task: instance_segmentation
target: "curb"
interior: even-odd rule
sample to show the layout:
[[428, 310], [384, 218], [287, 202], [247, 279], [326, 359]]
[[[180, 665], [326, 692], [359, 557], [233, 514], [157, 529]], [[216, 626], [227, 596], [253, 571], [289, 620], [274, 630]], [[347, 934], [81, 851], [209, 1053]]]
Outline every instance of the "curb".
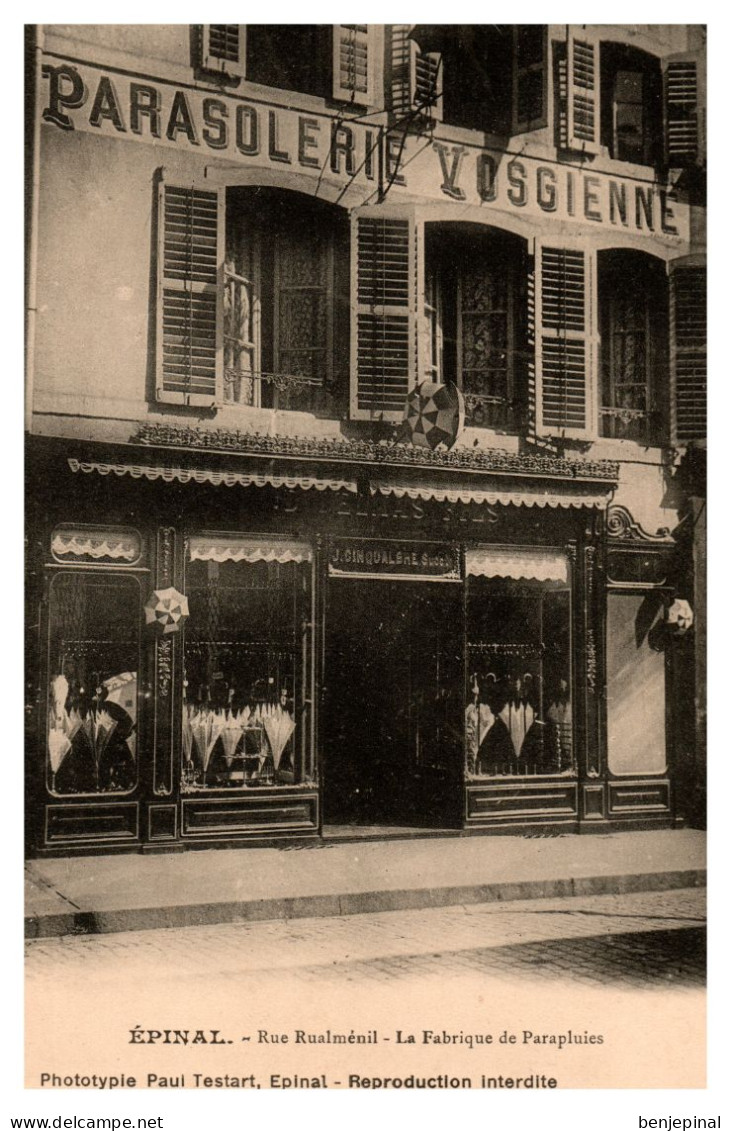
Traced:
[[690, 869], [657, 873], [613, 875], [550, 880], [533, 880], [435, 888], [371, 891], [230, 902], [184, 904], [168, 906], [112, 909], [105, 911], [78, 911], [57, 914], [29, 915], [25, 917], [25, 938], [30, 940], [75, 935], [88, 935], [241, 922], [316, 917], [332, 917], [384, 911], [415, 910], [475, 903], [644, 892], [703, 887], [706, 883], [706, 869]]

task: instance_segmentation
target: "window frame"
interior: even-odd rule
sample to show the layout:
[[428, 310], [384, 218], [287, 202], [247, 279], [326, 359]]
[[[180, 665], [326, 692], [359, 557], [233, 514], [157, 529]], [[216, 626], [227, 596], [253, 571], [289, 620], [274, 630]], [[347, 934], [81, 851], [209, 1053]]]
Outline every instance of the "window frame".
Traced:
[[[129, 798], [142, 787], [143, 777], [140, 771], [140, 750], [146, 731], [146, 722], [142, 689], [147, 649], [143, 636], [142, 619], [143, 585], [150, 572], [137, 564], [121, 565], [116, 563], [52, 562], [47, 565], [46, 597], [47, 607], [45, 630], [45, 682], [47, 697], [42, 713], [44, 727], [43, 754], [43, 783], [48, 796], [59, 802], [72, 804], [76, 801], [96, 800], [100, 803], [116, 798]], [[55, 773], [52, 777], [48, 740], [51, 718], [50, 687], [54, 665], [52, 661], [52, 644], [55, 622], [53, 600], [54, 590], [62, 578], [73, 577], [86, 580], [94, 576], [135, 581], [138, 593], [135, 611], [137, 626], [136, 638], [137, 656], [137, 697], [134, 733], [136, 737], [135, 782], [126, 790], [99, 790], [72, 792], [58, 792], [55, 786]]]
[[[664, 394], [663, 363], [668, 367], [670, 363], [671, 334], [668, 304], [670, 300], [669, 285], [663, 296], [659, 289], [661, 282], [667, 283], [667, 275], [660, 261], [648, 255], [642, 266], [629, 264], [624, 267], [620, 259], [603, 270], [600, 251], [597, 263], [596, 281], [599, 328], [599, 437], [603, 439], [623, 440], [649, 447], [662, 445], [667, 440], [670, 392]], [[644, 411], [627, 408], [628, 415], [644, 422], [639, 436], [614, 436], [610, 427], [605, 427], [604, 421], [622, 417], [622, 406], [617, 403], [617, 392], [623, 385], [617, 381], [615, 342], [618, 333], [632, 333], [632, 329], [616, 327], [616, 307], [623, 276], [633, 268], [639, 279], [637, 296], [634, 286], [631, 293], [642, 302], [645, 376], [644, 381]], [[604, 249], [604, 254], [631, 255], [633, 249], [611, 248]], [[641, 383], [627, 381], [626, 385], [639, 387]], [[658, 300], [664, 297], [666, 305], [663, 310]], [[605, 329], [609, 341], [605, 341]]]
[[[225, 400], [226, 383], [234, 384], [233, 371], [224, 370], [223, 398], [217, 402], [217, 407], [248, 409], [253, 408], [313, 412], [313, 406], [287, 406], [287, 375], [281, 370], [280, 357], [283, 350], [281, 330], [281, 305], [287, 277], [286, 256], [289, 229], [294, 231], [297, 225], [284, 222], [275, 200], [271, 198], [258, 212], [239, 209], [227, 195], [226, 252], [233, 247], [232, 228], [236, 223], [251, 224], [252, 286], [252, 327], [254, 339], [248, 346], [252, 350], [255, 366], [251, 401]], [[344, 330], [344, 316], [337, 311], [336, 286], [342, 270], [336, 263], [347, 242], [345, 227], [335, 223], [332, 216], [312, 215], [306, 211], [314, 199], [310, 195], [296, 194], [297, 203], [292, 205], [291, 215], [298, 224], [314, 224], [322, 239], [325, 284], [317, 289], [308, 285], [289, 289], [318, 290], [323, 297], [325, 312], [325, 337], [321, 346], [322, 362], [314, 378], [306, 377], [301, 385], [337, 396], [333, 389], [335, 377], [340, 371], [335, 355], [336, 341]], [[228, 266], [236, 257], [227, 253], [223, 269], [224, 279], [238, 277]], [[226, 335], [225, 314], [224, 310], [223, 340], [234, 341], [233, 335]], [[271, 393], [264, 393], [264, 383], [271, 385]], [[292, 390], [297, 391], [297, 381], [291, 380]], [[241, 186], [233, 185], [226, 192], [234, 191]], [[242, 380], [246, 380], [249, 374], [242, 372]]]
[[[281, 309], [283, 292], [288, 290], [315, 291], [322, 295], [325, 307], [325, 340], [322, 346], [315, 347], [324, 353], [320, 381], [311, 383], [320, 388], [326, 387], [332, 380], [333, 371], [335, 282], [334, 274], [335, 238], [332, 225], [324, 225], [325, 238], [324, 261], [325, 284], [317, 288], [310, 286], [286, 286], [284, 282], [288, 273], [285, 263], [286, 243], [281, 226], [277, 225], [273, 243], [274, 259], [272, 273], [273, 288], [272, 305], [272, 362], [274, 375], [281, 373], [280, 358], [282, 349], [281, 342]], [[274, 385], [273, 408], [279, 407], [280, 390]], [[297, 350], [303, 347], [290, 347]]]
[[[577, 688], [578, 669], [575, 660], [575, 629], [574, 625], [575, 605], [574, 591], [575, 579], [575, 568], [571, 555], [567, 553], [565, 546], [506, 545], [492, 544], [486, 547], [468, 544], [465, 550], [486, 548], [490, 550], [504, 550], [517, 555], [542, 551], [549, 555], [558, 554], [566, 558], [568, 576], [566, 582], [549, 584], [538, 581], [527, 583], [505, 577], [465, 576], [465, 706], [469, 703], [469, 683], [472, 656], [470, 650], [477, 642], [471, 640], [469, 616], [470, 604], [470, 584], [476, 581], [484, 583], [495, 591], [496, 583], [502, 583], [505, 587], [527, 585], [540, 595], [541, 620], [539, 628], [539, 638], [543, 637], [543, 600], [546, 592], [566, 593], [568, 608], [567, 632], [568, 636], [568, 665], [569, 699], [571, 706], [572, 753], [572, 766], [565, 770], [549, 770], [543, 773], [519, 775], [492, 773], [479, 774], [468, 771], [468, 753], [465, 733], [464, 754], [465, 774], [468, 784], [478, 784], [482, 782], [528, 782], [537, 778], [547, 778], [576, 781], [579, 775], [577, 715], [579, 694]], [[541, 686], [540, 696], [542, 703], [545, 689]], [[543, 657], [541, 653], [541, 674], [543, 677]]]
[[[511, 113], [513, 134], [530, 132], [548, 127], [548, 87], [549, 65], [549, 25], [542, 25], [542, 56], [539, 61], [523, 66], [519, 64], [519, 41], [520, 25], [513, 25], [512, 91], [512, 102]], [[520, 79], [533, 73], [541, 73], [541, 113], [536, 119], [523, 119], [518, 115]]]
[[[316, 623], [317, 577], [317, 552], [313, 539], [293, 537], [287, 534], [245, 530], [226, 531], [198, 527], [187, 529], [184, 536], [183, 583], [187, 593], [191, 563], [190, 542], [196, 538], [205, 538], [254, 543], [262, 542], [287, 544], [295, 541], [308, 545], [311, 556], [308, 562], [296, 562], [297, 568], [307, 568], [307, 583], [306, 620], [299, 626], [308, 630], [299, 654], [293, 649], [293, 663], [302, 667], [301, 678], [303, 718], [301, 734], [304, 748], [293, 750], [293, 782], [272, 782], [262, 786], [193, 785], [188, 788], [184, 787], [182, 742], [180, 750], [179, 770], [182, 797], [197, 798], [230, 796], [243, 794], [254, 795], [297, 789], [310, 789], [317, 784], [316, 733], [316, 703], [315, 686], [317, 654], [317, 635], [313, 628]], [[186, 671], [185, 650], [187, 642], [183, 637], [181, 671]], [[185, 696], [180, 696], [181, 722], [188, 702]], [[267, 645], [263, 644], [261, 651], [266, 654]], [[305, 610], [298, 607], [299, 615]]]
[[[515, 317], [515, 291], [517, 284], [517, 264], [512, 260], [507, 264], [506, 297], [505, 311], [498, 312], [505, 315], [506, 364], [505, 369], [505, 391], [504, 404], [507, 411], [512, 412], [515, 401], [516, 374], [515, 340], [516, 336]], [[465, 388], [464, 335], [465, 314], [475, 312], [466, 312], [464, 308], [464, 278], [462, 272], [458, 272], [456, 279], [456, 382], [465, 397], [471, 395]], [[515, 420], [509, 431], [515, 432], [519, 430]], [[494, 424], [486, 426], [494, 430]]]
[[[626, 68], [618, 68], [614, 73], [612, 96], [612, 146], [611, 155], [614, 160], [635, 164], [650, 164], [645, 158], [648, 157], [647, 148], [648, 115], [647, 98], [648, 93], [645, 72]], [[639, 155], [628, 156], [621, 154], [621, 147], [626, 143], [620, 138], [618, 121], [620, 114], [620, 109], [624, 106], [640, 106], [640, 121], [641, 151]], [[621, 75], [632, 75], [639, 78], [640, 90], [639, 102], [630, 102], [619, 99], [617, 90], [619, 79]]]

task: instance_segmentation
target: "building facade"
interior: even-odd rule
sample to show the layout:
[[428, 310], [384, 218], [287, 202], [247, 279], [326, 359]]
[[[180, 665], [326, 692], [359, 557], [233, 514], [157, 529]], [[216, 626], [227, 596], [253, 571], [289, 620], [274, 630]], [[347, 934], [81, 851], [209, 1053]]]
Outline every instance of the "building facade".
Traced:
[[704, 31], [685, 26], [60, 25], [34, 29], [28, 48], [28, 457], [27, 834], [32, 854], [155, 850], [424, 829], [470, 832], [587, 832], [676, 825], [703, 816], [705, 312]]

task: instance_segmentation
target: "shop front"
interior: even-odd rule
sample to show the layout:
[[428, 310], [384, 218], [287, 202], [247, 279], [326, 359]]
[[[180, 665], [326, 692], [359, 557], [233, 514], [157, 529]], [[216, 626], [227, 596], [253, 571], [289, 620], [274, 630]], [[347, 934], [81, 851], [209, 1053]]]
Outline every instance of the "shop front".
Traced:
[[[33, 853], [151, 850], [335, 836], [404, 835], [420, 831], [557, 832], [672, 821], [672, 803], [667, 762], [651, 752], [632, 779], [638, 804], [611, 812], [612, 776], [628, 770], [617, 765], [619, 713], [612, 714], [606, 758], [604, 529], [613, 471], [610, 465], [576, 463], [571, 471], [501, 455], [502, 469], [450, 468], [434, 457], [429, 468], [352, 460], [262, 460], [149, 450], [106, 452], [102, 463], [90, 445], [69, 460], [49, 440], [41, 462], [63, 485], [35, 518], [29, 599], [37, 603], [38, 648], [29, 742], [28, 831]], [[608, 630], [612, 647], [619, 629], [610, 579]], [[658, 660], [641, 672], [658, 685]], [[623, 674], [609, 672], [613, 692]]]

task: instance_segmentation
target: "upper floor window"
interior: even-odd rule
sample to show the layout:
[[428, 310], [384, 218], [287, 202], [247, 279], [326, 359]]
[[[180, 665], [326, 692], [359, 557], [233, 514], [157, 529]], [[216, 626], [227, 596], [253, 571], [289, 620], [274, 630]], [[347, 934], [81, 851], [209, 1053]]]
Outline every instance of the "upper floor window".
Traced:
[[629, 251], [605, 251], [598, 255], [598, 286], [602, 399], [600, 414], [601, 434], [608, 437], [630, 439], [645, 443], [659, 443], [666, 432], [668, 355], [668, 288], [664, 264], [642, 253]]
[[231, 79], [245, 78], [252, 82], [280, 89], [353, 103], [358, 106], [369, 106], [375, 102], [375, 59], [374, 30], [367, 25], [201, 25], [199, 59], [204, 70]]
[[330, 93], [329, 38], [331, 29], [324, 25], [247, 25], [247, 77], [250, 81], [281, 89], [297, 91], [323, 97]]
[[[552, 41], [555, 144], [559, 149], [591, 154], [606, 153], [615, 160], [648, 166], [693, 167], [698, 163], [702, 145], [700, 125], [698, 60], [686, 55], [673, 57], [662, 64], [659, 58], [633, 46], [594, 38], [590, 29], [572, 26], [564, 39]], [[686, 188], [692, 188], [700, 200], [703, 194], [702, 179], [687, 179]]]
[[661, 158], [663, 146], [662, 99], [662, 79], [659, 59], [635, 48], [607, 42], [601, 44], [601, 139], [612, 157], [618, 160], [648, 165], [656, 164]]
[[427, 371], [435, 381], [455, 381], [464, 391], [468, 424], [515, 430], [524, 418], [526, 393], [526, 267], [523, 255], [523, 243], [517, 237], [491, 230], [472, 231], [468, 225], [431, 224], [427, 228], [425, 262], [425, 317], [427, 324]]
[[341, 210], [297, 193], [256, 188], [201, 189], [165, 184], [161, 186], [157, 399], [164, 401], [202, 406], [221, 401], [233, 404], [330, 412], [348, 379], [349, 261], [348, 228]]
[[462, 386], [471, 424], [515, 431], [530, 417], [537, 434], [592, 441], [599, 434], [654, 444], [669, 433], [685, 440], [703, 436], [705, 376], [704, 268], [686, 263], [672, 269], [671, 319], [665, 266], [646, 254], [627, 250], [594, 251], [573, 241], [537, 240], [532, 257], [520, 237], [480, 225], [419, 220], [414, 210], [379, 206], [360, 209], [350, 218], [336, 206], [286, 190], [184, 186], [162, 182], [159, 189], [156, 400], [200, 408], [225, 403], [342, 414], [348, 385], [350, 419], [399, 424], [409, 390], [426, 376]]
[[227, 198], [224, 312], [224, 398], [225, 402], [283, 408], [325, 409], [333, 400], [336, 377], [342, 377], [342, 359], [347, 353], [347, 297], [338, 305], [335, 295], [347, 295], [347, 231], [338, 212], [315, 201], [303, 200], [293, 194], [232, 189]]
[[411, 33], [423, 53], [439, 53], [443, 74], [441, 86], [442, 116], [446, 123], [504, 136], [544, 127], [547, 120], [547, 28], [543, 25], [417, 25]]

